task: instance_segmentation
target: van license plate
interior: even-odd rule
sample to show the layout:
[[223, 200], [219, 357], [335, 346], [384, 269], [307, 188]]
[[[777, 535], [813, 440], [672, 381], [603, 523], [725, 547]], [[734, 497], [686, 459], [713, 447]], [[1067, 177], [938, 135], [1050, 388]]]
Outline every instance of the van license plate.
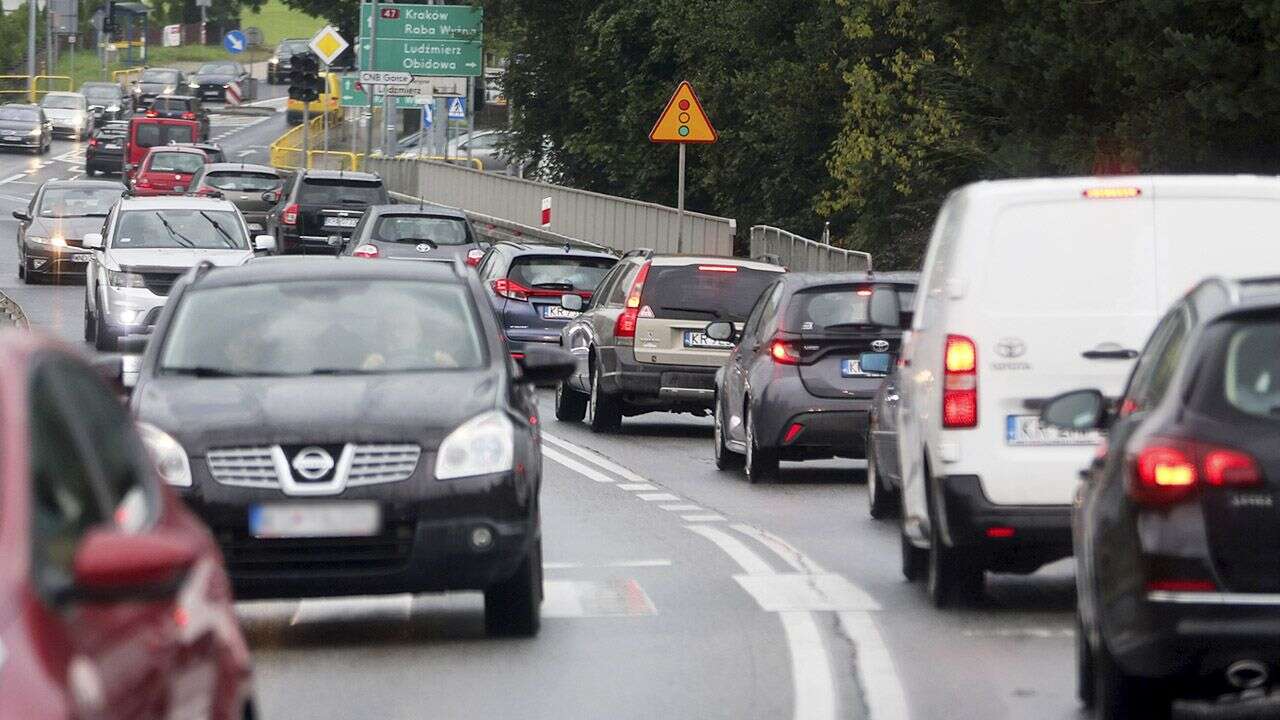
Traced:
[[1009, 415], [1006, 419], [1006, 444], [1010, 446], [1090, 446], [1098, 444], [1101, 440], [1101, 434], [1097, 431], [1068, 431], [1053, 427], [1042, 426], [1037, 415]]
[[704, 332], [688, 330], [684, 332], [684, 346], [688, 348], [731, 349], [734, 347], [733, 343], [710, 338]]
[[577, 317], [581, 314], [576, 311], [569, 310], [559, 305], [544, 305], [542, 311], [543, 317], [547, 319], [572, 319]]
[[253, 505], [249, 510], [249, 527], [252, 535], [259, 538], [354, 537], [364, 537], [376, 535], [381, 530], [381, 510], [377, 503], [345, 502], [326, 502], [322, 503], [304, 503]]

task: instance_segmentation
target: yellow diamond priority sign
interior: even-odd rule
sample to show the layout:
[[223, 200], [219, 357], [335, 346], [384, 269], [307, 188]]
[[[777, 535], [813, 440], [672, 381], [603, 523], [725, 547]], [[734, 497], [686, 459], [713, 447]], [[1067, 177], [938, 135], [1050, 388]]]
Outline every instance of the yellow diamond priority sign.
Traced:
[[665, 109], [651, 131], [649, 138], [654, 143], [715, 143], [719, 137], [706, 115], [689, 81], [682, 81], [669, 101]]
[[348, 48], [349, 44], [333, 26], [326, 26], [311, 39], [309, 47], [323, 63], [327, 65], [331, 64]]

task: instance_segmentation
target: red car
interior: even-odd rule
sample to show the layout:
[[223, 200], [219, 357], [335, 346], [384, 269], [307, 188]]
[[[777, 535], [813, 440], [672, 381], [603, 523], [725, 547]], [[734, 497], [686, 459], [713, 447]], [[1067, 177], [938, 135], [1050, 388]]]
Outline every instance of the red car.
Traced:
[[210, 534], [165, 484], [190, 481], [189, 467], [163, 452], [168, 436], [148, 427], [137, 429], [121, 404], [93, 370], [74, 354], [35, 335], [0, 332], [0, 720], [196, 717], [243, 720], [253, 716], [249, 651], [234, 614], [230, 587], [220, 554]]
[[150, 149], [131, 181], [134, 194], [141, 196], [180, 194], [187, 192], [194, 174], [202, 168], [208, 161], [207, 155], [200, 149], [187, 146], [163, 146]]

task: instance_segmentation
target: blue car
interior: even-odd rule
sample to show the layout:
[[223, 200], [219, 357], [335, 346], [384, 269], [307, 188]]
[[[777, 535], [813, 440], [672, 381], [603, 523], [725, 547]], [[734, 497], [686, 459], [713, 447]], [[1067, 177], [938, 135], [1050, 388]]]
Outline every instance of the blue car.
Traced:
[[561, 328], [580, 313], [561, 307], [560, 297], [572, 292], [588, 300], [600, 282], [617, 261], [617, 257], [605, 248], [593, 245], [553, 245], [501, 240], [492, 247], [478, 265], [478, 270], [506, 336], [510, 352], [519, 360], [530, 342], [559, 346]]

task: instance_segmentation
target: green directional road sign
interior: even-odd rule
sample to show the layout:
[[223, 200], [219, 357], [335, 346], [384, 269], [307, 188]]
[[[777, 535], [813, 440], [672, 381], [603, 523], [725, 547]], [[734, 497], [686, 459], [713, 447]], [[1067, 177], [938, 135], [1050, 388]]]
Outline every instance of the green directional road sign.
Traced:
[[[481, 40], [483, 25], [483, 8], [455, 5], [428, 5], [384, 4], [379, 7], [376, 37], [392, 39], [424, 39], [466, 41], [477, 42]], [[360, 35], [368, 35], [370, 27], [369, 19], [371, 4], [361, 3]]]
[[359, 56], [359, 66], [361, 70], [404, 71], [416, 76], [480, 76], [483, 72], [482, 44], [478, 42], [467, 42], [436, 40], [409, 40], [377, 36], [376, 66], [369, 64], [369, 52], [370, 42], [366, 37], [358, 40]]
[[[368, 95], [361, 89], [357, 89], [358, 75], [350, 74], [341, 77], [341, 89], [340, 104], [344, 107], [362, 107], [367, 108], [369, 103]], [[398, 109], [412, 109], [418, 107], [413, 96], [393, 96], [393, 108]], [[375, 97], [375, 104], [381, 108], [382, 95], [378, 93]]]

